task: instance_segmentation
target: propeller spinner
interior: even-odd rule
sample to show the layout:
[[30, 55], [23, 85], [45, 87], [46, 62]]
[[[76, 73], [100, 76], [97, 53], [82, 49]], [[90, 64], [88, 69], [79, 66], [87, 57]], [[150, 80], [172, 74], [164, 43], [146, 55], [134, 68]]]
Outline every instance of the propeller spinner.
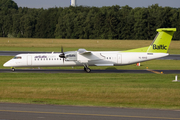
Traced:
[[66, 57], [65, 58], [65, 53], [63, 51], [63, 47], [61, 47], [61, 54], [58, 56], [61, 58], [63, 58], [63, 64], [64, 62], [64, 61]]

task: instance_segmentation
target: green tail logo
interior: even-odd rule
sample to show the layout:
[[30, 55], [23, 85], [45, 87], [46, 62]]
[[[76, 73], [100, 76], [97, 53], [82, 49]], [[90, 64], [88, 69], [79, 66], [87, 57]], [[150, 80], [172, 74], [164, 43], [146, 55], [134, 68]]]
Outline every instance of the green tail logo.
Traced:
[[165, 45], [159, 45], [153, 44], [153, 49], [156, 50], [161, 50], [159, 49], [163, 50], [167, 50], [167, 46]]

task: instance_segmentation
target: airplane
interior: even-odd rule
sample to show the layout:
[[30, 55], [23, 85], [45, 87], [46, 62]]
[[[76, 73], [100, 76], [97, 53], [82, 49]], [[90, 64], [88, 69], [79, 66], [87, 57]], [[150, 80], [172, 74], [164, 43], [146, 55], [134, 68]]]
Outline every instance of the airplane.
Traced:
[[63, 52], [63, 48], [61, 46], [61, 52], [59, 53], [50, 53], [42, 54], [44, 53], [30, 54], [19, 54], [15, 56], [15, 57], [8, 61], [2, 66], [7, 67], [11, 67], [13, 72], [14, 70], [15, 72], [15, 67], [49, 67], [76, 66], [84, 66], [84, 71], [85, 71], [90, 74], [91, 70], [88, 66], [116, 66], [127, 65], [146, 61], [163, 57], [170, 55], [167, 52], [174, 33], [176, 30], [176, 28], [160, 28], [156, 30], [158, 32], [151, 45], [145, 47], [134, 49], [122, 51], [88, 51], [85, 49], [80, 49], [76, 51], [73, 51]]

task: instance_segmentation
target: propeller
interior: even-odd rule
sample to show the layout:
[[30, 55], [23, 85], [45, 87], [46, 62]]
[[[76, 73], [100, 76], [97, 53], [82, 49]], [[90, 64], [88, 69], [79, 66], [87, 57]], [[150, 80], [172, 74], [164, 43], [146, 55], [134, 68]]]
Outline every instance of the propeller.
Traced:
[[61, 58], [63, 58], [63, 64], [64, 62], [65, 57], [66, 59], [65, 54], [63, 51], [63, 47], [61, 47], [61, 54], [58, 56]]

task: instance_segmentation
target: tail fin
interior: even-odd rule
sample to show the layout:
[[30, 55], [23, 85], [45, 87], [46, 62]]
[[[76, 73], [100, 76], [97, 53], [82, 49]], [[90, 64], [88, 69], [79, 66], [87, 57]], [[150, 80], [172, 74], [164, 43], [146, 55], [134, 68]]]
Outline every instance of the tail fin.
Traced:
[[158, 33], [155, 38], [151, 45], [148, 47], [147, 52], [152, 53], [167, 53], [168, 49], [174, 33], [176, 30], [176, 28], [159, 28], [161, 29], [157, 29]]
[[158, 33], [154, 39], [151, 45], [146, 47], [134, 49], [123, 51], [126, 52], [141, 52], [156, 53], [167, 53], [168, 49], [174, 33], [176, 30], [176, 28], [159, 28], [161, 29], [157, 29]]

